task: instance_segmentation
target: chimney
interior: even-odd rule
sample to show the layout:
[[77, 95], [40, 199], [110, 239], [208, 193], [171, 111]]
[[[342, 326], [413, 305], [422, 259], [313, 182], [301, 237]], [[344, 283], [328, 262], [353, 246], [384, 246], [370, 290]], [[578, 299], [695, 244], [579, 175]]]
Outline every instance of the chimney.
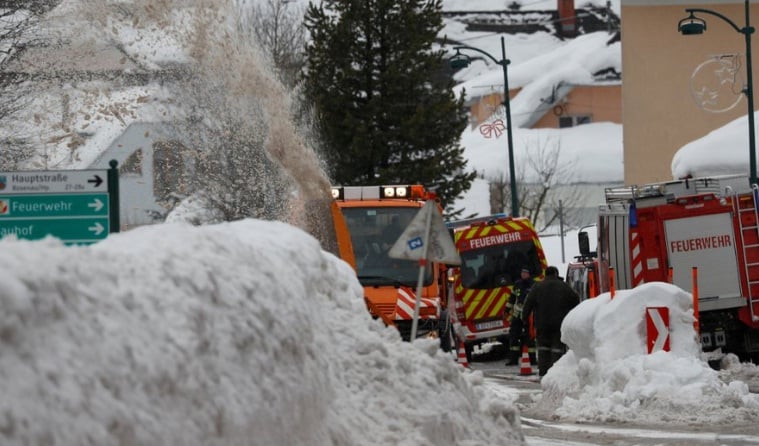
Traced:
[[574, 0], [557, 0], [558, 21], [557, 26], [557, 34], [563, 37], [574, 37], [577, 35], [576, 22], [576, 15], [574, 3]]

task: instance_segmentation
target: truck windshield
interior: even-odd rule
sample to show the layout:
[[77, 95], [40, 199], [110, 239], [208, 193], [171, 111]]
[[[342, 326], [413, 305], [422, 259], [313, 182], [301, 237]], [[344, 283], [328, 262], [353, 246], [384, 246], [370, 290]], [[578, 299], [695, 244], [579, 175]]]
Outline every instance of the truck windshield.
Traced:
[[[344, 208], [343, 212], [350, 232], [356, 263], [358, 279], [364, 286], [403, 285], [416, 286], [420, 269], [417, 261], [393, 259], [388, 257], [387, 253], [397, 240], [413, 218], [419, 212], [419, 207], [363, 207], [359, 208]], [[424, 286], [430, 285], [433, 279], [431, 266], [428, 262], [424, 276]]]
[[514, 281], [520, 278], [520, 269], [526, 266], [534, 277], [542, 273], [541, 264], [535, 244], [531, 241], [522, 241], [501, 245], [493, 246], [461, 252], [462, 263], [461, 268], [462, 287], [472, 289], [489, 289], [513, 285]]

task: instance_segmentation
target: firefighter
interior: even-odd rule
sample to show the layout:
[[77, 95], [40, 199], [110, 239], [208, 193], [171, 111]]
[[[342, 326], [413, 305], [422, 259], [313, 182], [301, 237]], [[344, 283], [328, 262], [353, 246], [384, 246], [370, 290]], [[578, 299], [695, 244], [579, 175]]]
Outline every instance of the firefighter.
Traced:
[[523, 323], [522, 318], [522, 311], [525, 300], [534, 283], [529, 268], [523, 267], [520, 272], [520, 278], [514, 283], [513, 290], [505, 309], [509, 323], [509, 359], [506, 365], [509, 366], [518, 364], [519, 359], [523, 346], [527, 346], [528, 351], [531, 364], [536, 364], [535, 345], [534, 340], [530, 335], [529, 325]]
[[561, 341], [561, 325], [564, 318], [572, 308], [579, 304], [579, 296], [559, 275], [558, 269], [554, 266], [549, 266], [546, 270], [546, 276], [545, 280], [534, 285], [526, 299], [522, 313], [522, 322], [526, 325], [530, 316], [534, 311], [534, 322], [537, 334], [538, 360], [539, 376], [544, 376], [550, 368], [565, 352], [566, 348]]

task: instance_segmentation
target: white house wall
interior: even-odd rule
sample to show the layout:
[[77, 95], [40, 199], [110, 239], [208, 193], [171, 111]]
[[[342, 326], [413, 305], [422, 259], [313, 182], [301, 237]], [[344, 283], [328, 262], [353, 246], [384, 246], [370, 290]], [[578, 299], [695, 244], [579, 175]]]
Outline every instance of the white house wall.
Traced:
[[154, 144], [160, 140], [177, 139], [177, 133], [171, 125], [166, 123], [157, 123], [137, 122], [129, 125], [92, 164], [89, 168], [108, 169], [110, 160], [116, 160], [120, 167], [133, 153], [141, 149], [143, 154], [141, 174], [130, 173], [120, 175], [119, 182], [120, 213], [121, 229], [127, 229], [136, 226], [155, 223], [162, 220], [168, 210], [160, 205], [154, 193], [155, 174], [154, 169]]

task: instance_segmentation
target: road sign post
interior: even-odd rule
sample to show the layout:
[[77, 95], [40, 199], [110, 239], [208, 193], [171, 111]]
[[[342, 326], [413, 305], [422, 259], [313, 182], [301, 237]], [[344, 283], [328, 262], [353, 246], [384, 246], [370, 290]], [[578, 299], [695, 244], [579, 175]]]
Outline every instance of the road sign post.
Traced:
[[117, 167], [118, 163], [116, 160], [111, 160], [109, 163], [110, 168], [108, 170], [108, 190], [110, 201], [110, 233], [118, 233], [120, 230], [120, 206], [119, 183], [119, 172]]
[[66, 244], [90, 244], [106, 238], [109, 232], [119, 232], [118, 191], [118, 173], [116, 161], [110, 161], [111, 169], [105, 170], [40, 171], [0, 172], [0, 237], [13, 236], [24, 239], [36, 240], [50, 235], [60, 239]]

